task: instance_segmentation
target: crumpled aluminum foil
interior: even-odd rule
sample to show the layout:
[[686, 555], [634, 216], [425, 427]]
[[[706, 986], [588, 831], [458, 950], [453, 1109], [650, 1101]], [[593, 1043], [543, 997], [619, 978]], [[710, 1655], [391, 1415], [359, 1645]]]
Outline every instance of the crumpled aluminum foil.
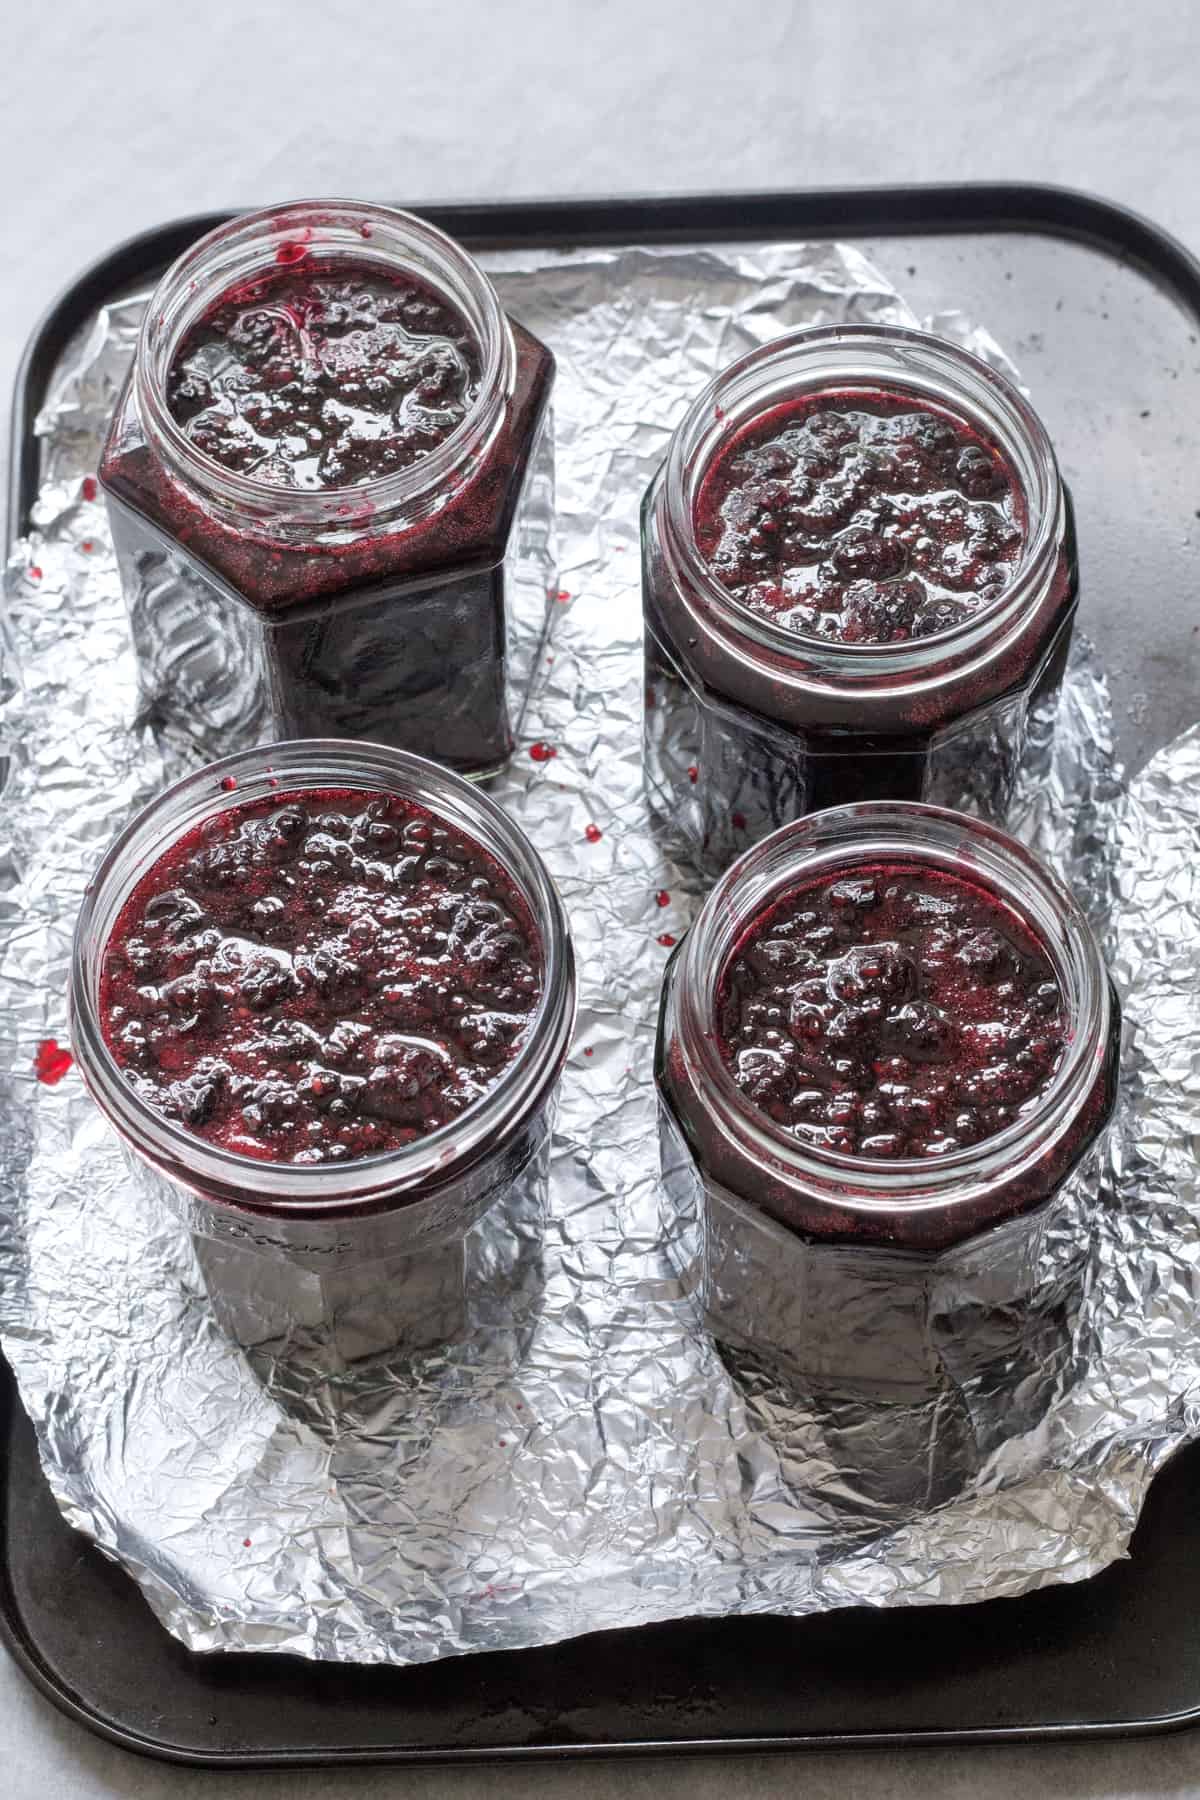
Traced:
[[[40, 421], [46, 466], [34, 526], [9, 568], [2, 742], [10, 762], [0, 825], [0, 1329], [61, 1510], [136, 1578], [163, 1624], [192, 1649], [291, 1651], [308, 1657], [402, 1664], [695, 1614], [816, 1611], [844, 1605], [967, 1602], [1089, 1576], [1123, 1553], [1153, 1471], [1200, 1426], [1200, 1207], [1192, 1136], [1200, 1110], [1200, 733], [1161, 753], [1127, 793], [1114, 764], [1106, 689], [1089, 648], [1077, 645], [1054, 738], [1042, 721], [1022, 781], [1021, 824], [1105, 922], [1132, 1029], [1121, 1115], [1099, 1196], [1069, 1195], [1042, 1252], [1052, 1263], [1091, 1225], [1086, 1281], [1062, 1381], [1016, 1433], [996, 1393], [976, 1395], [986, 1453], [957, 1494], [932, 1510], [865, 1506], [853, 1448], [874, 1430], [869, 1408], [850, 1428], [762, 1376], [734, 1379], [703, 1332], [661, 1222], [651, 1054], [662, 966], [699, 900], [695, 878], [667, 862], [648, 828], [640, 781], [640, 618], [637, 513], [642, 492], [687, 401], [720, 365], [786, 327], [839, 320], [912, 320], [886, 281], [852, 248], [799, 245], [752, 251], [612, 251], [488, 258], [506, 304], [558, 352], [557, 470], [563, 604], [525, 729], [557, 752], [537, 765], [522, 751], [495, 791], [528, 828], [559, 880], [576, 934], [582, 988], [578, 1036], [564, 1080], [544, 1245], [518, 1207], [481, 1230], [471, 1249], [479, 1291], [494, 1295], [493, 1322], [465, 1346], [332, 1374], [317, 1356], [246, 1357], [216, 1329], [188, 1237], [131, 1182], [116, 1143], [73, 1070], [53, 1086], [34, 1079], [38, 1043], [63, 1037], [70, 934], [87, 875], [128, 813], [182, 770], [180, 748], [158, 743], [138, 721], [135, 669], [102, 507], [86, 480], [137, 330], [138, 299], [103, 311], [66, 359]], [[508, 1302], [532, 1268], [544, 1287], [537, 1322]], [[998, 358], [987, 336], [949, 315], [934, 324]]]

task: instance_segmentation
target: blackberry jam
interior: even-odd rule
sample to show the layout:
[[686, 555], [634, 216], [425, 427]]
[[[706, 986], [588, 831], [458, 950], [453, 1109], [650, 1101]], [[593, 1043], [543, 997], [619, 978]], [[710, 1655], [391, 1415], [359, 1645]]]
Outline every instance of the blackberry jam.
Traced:
[[150, 716], [161, 726], [207, 747], [285, 736], [331, 735], [376, 741], [431, 756], [470, 777], [495, 773], [510, 755], [553, 592], [553, 467], [548, 412], [553, 356], [502, 311], [492, 286], [471, 258], [443, 234], [409, 214], [355, 202], [300, 202], [239, 218], [202, 238], [164, 275], [145, 315], [134, 364], [115, 411], [100, 468]]
[[1055, 701], [1078, 595], [1070, 503], [1043, 427], [1011, 383], [956, 346], [914, 330], [850, 326], [798, 331], [751, 352], [710, 384], [679, 427], [642, 507], [646, 674], [644, 755], [649, 801], [703, 865], [717, 871], [757, 839], [806, 812], [868, 798], [920, 800], [957, 806], [999, 822], [1007, 806], [1032, 707]]
[[721, 1056], [738, 1089], [765, 1117], [803, 1142], [881, 1159], [939, 1156], [992, 1135], [1034, 1106], [1058, 1068], [1066, 1042], [1064, 999], [1047, 952], [1021, 917], [994, 892], [950, 872], [900, 862], [857, 865], [848, 877], [831, 872], [793, 890], [753, 922], [722, 973], [715, 996]]
[[71, 990], [74, 1048], [88, 1088], [115, 1128], [140, 1178], [188, 1224], [218, 1312], [243, 1343], [303, 1326], [330, 1327], [346, 1355], [384, 1347], [398, 1322], [406, 1343], [452, 1335], [446, 1308], [461, 1302], [464, 1235], [494, 1207], [531, 1197], [543, 1187], [554, 1096], [574, 1021], [574, 965], [563, 908], [539, 857], [517, 826], [476, 787], [424, 760], [380, 746], [312, 740], [244, 752], [189, 776], [147, 807], [112, 845], [88, 891], [77, 928]]
[[143, 876], [118, 915], [104, 955], [100, 989], [101, 1028], [110, 1053], [148, 1103], [207, 1141], [243, 1155], [301, 1164], [327, 1163], [397, 1149], [455, 1119], [489, 1091], [520, 1051], [541, 996], [541, 953], [525, 903], [505, 873], [477, 844], [398, 795], [350, 789], [310, 789], [249, 800], [180, 838]]
[[971, 1310], [985, 1290], [1010, 1323], [1024, 1317], [1052, 1204], [1072, 1173], [1095, 1159], [1114, 1104], [1120, 1012], [1092, 933], [1071, 894], [1026, 850], [994, 827], [942, 809], [911, 803], [863, 803], [810, 815], [770, 836], [739, 859], [714, 888], [665, 977], [657, 1062], [665, 1190], [683, 1216], [691, 1216], [696, 1275], [713, 1330], [823, 1381], [916, 1391], [974, 1352], [943, 1327], [934, 1345], [928, 1301], [939, 1282], [976, 1282], [975, 1299], [963, 1314], [995, 1349], [997, 1325]]

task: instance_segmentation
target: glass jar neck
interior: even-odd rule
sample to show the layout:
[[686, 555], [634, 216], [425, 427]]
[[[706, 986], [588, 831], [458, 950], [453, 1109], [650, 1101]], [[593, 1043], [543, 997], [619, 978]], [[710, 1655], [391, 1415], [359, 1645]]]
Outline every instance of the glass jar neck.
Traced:
[[[1021, 629], [1029, 612], [1045, 597], [1056, 570], [1064, 510], [1063, 489], [1052, 446], [1041, 422], [1016, 388], [994, 369], [947, 340], [902, 327], [838, 326], [801, 329], [759, 347], [718, 375], [700, 395], [673, 436], [661, 476], [658, 529], [667, 568], [683, 600], [734, 655], [769, 669], [776, 678], [790, 666], [810, 680], [838, 686], [912, 682], [960, 666]], [[744, 607], [716, 577], [697, 545], [695, 518], [700, 489], [715, 458], [752, 422], [789, 403], [827, 391], [843, 395], [854, 390], [893, 393], [957, 417], [998, 448], [1017, 478], [1026, 514], [1026, 540], [1013, 579], [998, 598], [945, 630], [897, 644], [843, 643], [783, 628]]]
[[[576, 981], [567, 919], [555, 887], [532, 845], [508, 815], [477, 787], [422, 758], [378, 745], [314, 739], [260, 747], [212, 763], [169, 789], [134, 819], [109, 849], [88, 888], [75, 933], [71, 975], [72, 1035], [81, 1072], [92, 1096], [126, 1140], [148, 1161], [207, 1200], [226, 1201], [279, 1215], [329, 1218], [428, 1197], [476, 1166], [482, 1157], [499, 1152], [548, 1098], [564, 1062], [574, 1022]], [[110, 1053], [101, 1027], [100, 986], [105, 950], [120, 911], [135, 885], [175, 842], [221, 815], [259, 799], [309, 789], [347, 788], [400, 795], [476, 842], [507, 872], [528, 907], [542, 950], [542, 996], [519, 1053], [492, 1087], [460, 1116], [405, 1147], [347, 1161], [307, 1166], [249, 1159], [210, 1143], [171, 1120], [143, 1099]]]
[[[147, 307], [137, 345], [133, 379], [138, 411], [147, 440], [170, 477], [199, 505], [230, 528], [289, 540], [350, 541], [368, 532], [412, 525], [436, 512], [475, 472], [499, 432], [516, 383], [516, 356], [511, 329], [491, 283], [471, 257], [447, 235], [413, 215], [369, 203], [335, 200], [293, 202], [235, 219], [198, 240], [163, 276]], [[197, 448], [173, 416], [166, 398], [168, 378], [176, 355], [188, 333], [230, 290], [280, 270], [280, 250], [293, 244], [303, 252], [294, 266], [325, 269], [336, 262], [414, 278], [459, 312], [479, 344], [479, 393], [463, 421], [438, 445], [405, 469], [347, 487], [296, 491], [225, 468]]]
[[[666, 1020], [666, 1039], [692, 1092], [700, 1096], [720, 1130], [746, 1157], [816, 1202], [835, 1200], [840, 1208], [864, 1212], [918, 1211], [950, 1202], [968, 1207], [1027, 1172], [1059, 1147], [1094, 1091], [1106, 1057], [1112, 1004], [1107, 975], [1092, 931], [1071, 893], [1025, 847], [991, 827], [947, 810], [910, 802], [847, 805], [803, 818], [760, 843], [738, 861], [714, 888], [678, 953]], [[793, 887], [839, 871], [888, 862], [923, 865], [967, 879], [992, 892], [1025, 922], [1044, 947], [1065, 1000], [1067, 1043], [1062, 1060], [1045, 1090], [1000, 1133], [937, 1157], [884, 1160], [842, 1153], [796, 1139], [751, 1105], [738, 1088], [719, 1051], [716, 999], [721, 976], [745, 929]]]

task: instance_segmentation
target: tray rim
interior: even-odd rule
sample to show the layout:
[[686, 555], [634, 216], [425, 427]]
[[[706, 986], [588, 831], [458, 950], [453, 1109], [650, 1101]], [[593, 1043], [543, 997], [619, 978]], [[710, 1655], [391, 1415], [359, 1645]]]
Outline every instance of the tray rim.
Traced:
[[[902, 215], [905, 235], [1038, 235], [1080, 243], [1143, 271], [1200, 320], [1200, 260], [1174, 235], [1133, 209], [1081, 189], [1046, 183], [968, 182], [652, 195], [413, 204], [413, 210], [475, 249], [547, 245], [595, 247], [626, 242], [690, 241], [698, 236], [751, 239], [817, 231], [842, 238], [899, 235], [895, 215]], [[30, 331], [16, 371], [10, 422], [5, 551], [20, 533], [36, 495], [38, 383], [76, 325], [128, 278], [165, 265], [195, 238], [243, 209], [224, 208], [165, 221], [132, 234], [86, 265], [49, 303]]]
[[[1200, 260], [1174, 236], [1132, 208], [1080, 189], [1045, 183], [969, 182], [580, 198], [418, 204], [411, 208], [476, 249], [549, 245], [589, 247], [607, 244], [820, 235], [845, 239], [898, 236], [1023, 234], [1079, 243], [1141, 271], [1200, 322]], [[0, 1505], [0, 1643], [32, 1684], [65, 1716], [126, 1751], [178, 1766], [233, 1769], [468, 1764], [646, 1756], [742, 1754], [1095, 1741], [1166, 1735], [1200, 1724], [1200, 1702], [1194, 1707], [1144, 1718], [1010, 1726], [684, 1738], [641, 1738], [628, 1741], [463, 1747], [367, 1746], [327, 1750], [203, 1751], [123, 1727], [78, 1696], [28, 1632], [11, 1583], [6, 1510]], [[5, 546], [7, 556], [24, 527], [36, 493], [39, 454], [35, 425], [48, 371], [77, 325], [120, 286], [167, 264], [192, 240], [242, 209], [230, 208], [171, 219], [126, 237], [87, 265], [57, 294], [34, 324], [17, 365], [11, 412]], [[16, 1376], [0, 1353], [0, 1499], [8, 1486], [10, 1436], [21, 1424]]]
[[[1072, 1743], [1165, 1736], [1194, 1728], [1200, 1721], [1200, 1705], [1139, 1720], [1104, 1720], [1035, 1725], [852, 1732], [738, 1735], [729, 1737], [654, 1738], [524, 1745], [468, 1746], [355, 1746], [328, 1750], [208, 1751], [193, 1749], [125, 1727], [79, 1697], [43, 1654], [24, 1625], [11, 1583], [6, 1511], [0, 1505], [0, 1643], [37, 1690], [63, 1714], [106, 1741], [130, 1753], [177, 1766], [216, 1769], [307, 1768], [515, 1763], [537, 1761], [624, 1759], [657, 1756], [773, 1755], [804, 1751], [844, 1751]], [[0, 1484], [8, 1480], [7, 1452], [14, 1427], [33, 1430], [21, 1412], [15, 1375], [0, 1354]], [[89, 1555], [104, 1555], [94, 1541], [84, 1538]], [[303, 1659], [275, 1658], [304, 1670]]]

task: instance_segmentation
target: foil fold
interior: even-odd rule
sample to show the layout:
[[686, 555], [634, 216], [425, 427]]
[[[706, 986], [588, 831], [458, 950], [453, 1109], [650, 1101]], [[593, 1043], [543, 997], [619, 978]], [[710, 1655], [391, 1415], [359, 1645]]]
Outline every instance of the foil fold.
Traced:
[[[110, 838], [136, 807], [200, 758], [196, 748], [138, 718], [138, 680], [106, 522], [91, 479], [107, 415], [131, 354], [144, 296], [101, 310], [63, 361], [39, 421], [44, 471], [30, 538], [18, 545], [6, 578], [0, 834], [0, 1328], [58, 1505], [138, 1582], [162, 1623], [191, 1649], [285, 1651], [312, 1658], [402, 1664], [698, 1614], [809, 1613], [850, 1604], [964, 1603], [1087, 1577], [1123, 1554], [1152, 1473], [1200, 1424], [1200, 1211], [1194, 1145], [1200, 1113], [1200, 732], [1161, 752], [1131, 785], [1115, 764], [1106, 686], [1094, 651], [1077, 642], [1057, 718], [1035, 720], [1019, 785], [1018, 829], [1067, 876], [1106, 937], [1130, 1026], [1119, 1118], [1102, 1165], [1064, 1191], [1037, 1240], [1038, 1277], [1079, 1286], [1050, 1380], [1012, 1410], [1002, 1382], [973, 1383], [971, 1444], [944, 1490], [879, 1498], [866, 1447], [884, 1435], [954, 1447], [931, 1417], [897, 1418], [866, 1398], [803, 1396], [764, 1369], [728, 1366], [702, 1328], [683, 1238], [692, 1227], [662, 1205], [652, 1058], [661, 971], [703, 895], [651, 830], [641, 787], [638, 505], [672, 428], [716, 369], [787, 327], [844, 320], [914, 323], [891, 285], [853, 248], [797, 244], [763, 249], [621, 250], [487, 257], [506, 306], [554, 349], [560, 575], [553, 629], [512, 768], [492, 789], [530, 832], [559, 882], [575, 934], [581, 984], [580, 1026], [564, 1079], [548, 1187], [477, 1226], [466, 1251], [477, 1327], [465, 1342], [333, 1368], [305, 1334], [244, 1353], [219, 1329], [189, 1235], [138, 1181], [73, 1070], [50, 1086], [34, 1076], [40, 1043], [64, 1040], [69, 942], [84, 884]], [[997, 362], [993, 340], [957, 314], [932, 323]], [[968, 1261], [963, 1281], [984, 1291], [992, 1274]], [[526, 751], [538, 739], [555, 754], [535, 764]]]

